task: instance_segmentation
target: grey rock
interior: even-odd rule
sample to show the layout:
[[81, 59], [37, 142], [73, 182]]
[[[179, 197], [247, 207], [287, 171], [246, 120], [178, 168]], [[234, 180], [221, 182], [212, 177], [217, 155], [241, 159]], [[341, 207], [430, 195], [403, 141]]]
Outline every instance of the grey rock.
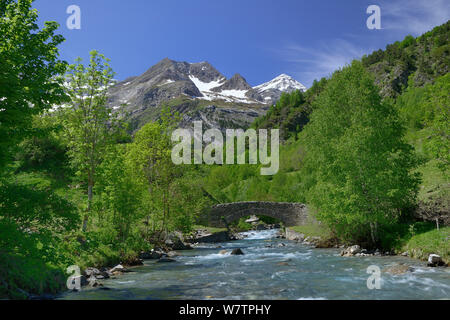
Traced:
[[228, 80], [225, 81], [224, 84], [218, 87], [212, 89], [212, 91], [216, 92], [220, 92], [224, 90], [252, 90], [252, 88], [243, 77], [239, 74], [235, 74], [233, 77]]
[[170, 233], [165, 241], [166, 245], [173, 250], [189, 250], [193, 248], [188, 244], [186, 243], [182, 233], [177, 231]]
[[403, 264], [396, 264], [383, 269], [383, 272], [389, 273], [393, 275], [400, 275], [404, 274], [408, 272], [412, 272], [415, 270], [411, 267]]
[[226, 242], [231, 240], [231, 238], [228, 232], [229, 231], [221, 231], [223, 232], [211, 233], [205, 233], [199, 234], [195, 236], [195, 241], [201, 243], [209, 243]]
[[117, 265], [111, 269], [110, 268], [109, 273], [113, 274], [118, 273], [123, 273], [130, 272], [130, 270], [129, 270], [120, 264], [118, 265]]
[[233, 249], [231, 253], [231, 255], [244, 255], [244, 252], [239, 248], [235, 248], [237, 249]]
[[152, 259], [158, 259], [165, 255], [165, 253], [161, 251], [154, 250], [152, 249], [151, 251], [147, 252], [142, 252], [139, 256], [140, 259], [145, 259], [143, 260]]
[[354, 245], [345, 249], [341, 252], [341, 256], [356, 256], [358, 253], [360, 257], [361, 250], [361, 247], [358, 245]]
[[98, 279], [107, 279], [109, 278], [109, 274], [107, 270], [102, 270], [102, 271], [96, 268], [89, 267], [84, 271], [84, 275], [88, 278], [94, 277]]
[[428, 258], [428, 262], [427, 265], [431, 267], [442, 266], [444, 265], [444, 263], [442, 259], [439, 255], [435, 254], [430, 254]]
[[285, 237], [287, 240], [298, 241], [302, 241], [306, 240], [305, 237], [305, 235], [292, 230], [288, 228], [286, 228], [285, 233]]

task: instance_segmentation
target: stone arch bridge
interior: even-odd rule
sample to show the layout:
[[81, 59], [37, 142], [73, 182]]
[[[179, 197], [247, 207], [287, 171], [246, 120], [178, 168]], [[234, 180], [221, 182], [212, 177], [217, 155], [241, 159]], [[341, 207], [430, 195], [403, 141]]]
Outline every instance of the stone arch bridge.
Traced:
[[232, 222], [249, 215], [260, 215], [272, 217], [277, 219], [284, 223], [287, 227], [306, 224], [308, 219], [308, 210], [305, 204], [298, 203], [276, 202], [238, 202], [234, 203], [227, 203], [214, 205], [207, 216], [208, 225], [214, 227], [225, 227]]

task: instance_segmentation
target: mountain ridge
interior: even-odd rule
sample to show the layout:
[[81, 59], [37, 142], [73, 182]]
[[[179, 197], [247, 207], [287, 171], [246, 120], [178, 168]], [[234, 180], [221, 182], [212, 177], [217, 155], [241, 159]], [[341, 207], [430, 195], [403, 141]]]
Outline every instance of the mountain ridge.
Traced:
[[229, 80], [207, 61], [193, 63], [176, 61], [168, 58], [164, 58], [140, 75], [131, 77], [117, 83], [109, 89], [108, 102], [113, 109], [124, 106], [134, 123], [132, 126], [134, 130], [138, 128], [146, 122], [157, 119], [162, 106], [167, 104], [182, 115], [183, 125], [187, 126], [196, 119], [203, 119], [210, 127], [214, 127], [224, 130], [226, 126], [247, 128], [255, 118], [265, 114], [269, 106], [277, 101], [283, 92], [290, 92], [294, 90], [307, 90], [303, 85], [289, 76], [283, 74], [265, 83], [252, 87], [243, 76], [236, 72]]

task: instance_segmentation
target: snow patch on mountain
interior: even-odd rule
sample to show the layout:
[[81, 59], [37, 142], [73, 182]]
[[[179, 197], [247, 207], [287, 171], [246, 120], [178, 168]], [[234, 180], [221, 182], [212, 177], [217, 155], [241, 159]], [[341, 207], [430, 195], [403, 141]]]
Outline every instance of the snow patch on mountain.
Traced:
[[212, 81], [208, 83], [206, 83], [202, 81], [196, 77], [192, 75], [189, 76], [189, 77], [191, 81], [192, 81], [202, 94], [205, 92], [210, 92], [211, 90], [212, 89], [219, 86], [226, 80], [225, 78], [219, 79], [215, 81]]
[[220, 93], [221, 95], [238, 98], [241, 99], [247, 99], [246, 94], [249, 91], [247, 90], [222, 90]]
[[229, 102], [239, 102], [248, 104], [257, 102], [250, 99], [246, 97], [247, 90], [224, 90], [217, 92], [213, 92], [212, 89], [216, 88], [222, 85], [226, 80], [226, 78], [221, 78], [207, 83], [202, 81], [193, 75], [189, 75], [189, 78], [195, 85], [199, 90], [202, 93], [203, 97], [198, 97], [201, 99], [210, 101], [217, 100], [223, 100]]

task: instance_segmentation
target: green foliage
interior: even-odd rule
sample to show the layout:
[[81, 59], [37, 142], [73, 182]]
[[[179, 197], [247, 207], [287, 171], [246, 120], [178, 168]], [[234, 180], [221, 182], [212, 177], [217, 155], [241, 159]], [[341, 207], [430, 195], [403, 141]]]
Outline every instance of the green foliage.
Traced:
[[409, 35], [404, 38], [404, 39], [400, 44], [400, 48], [404, 49], [405, 48], [414, 45], [416, 42], [415, 38], [413, 36]]
[[73, 166], [77, 171], [78, 175], [86, 182], [88, 189], [88, 203], [87, 212], [83, 221], [83, 230], [87, 229], [88, 217], [90, 213], [93, 196], [93, 188], [98, 177], [97, 168], [102, 163], [104, 155], [109, 146], [115, 143], [123, 134], [125, 124], [120, 112], [114, 112], [107, 105], [107, 89], [111, 85], [114, 74], [107, 58], [95, 50], [90, 52], [90, 61], [86, 68], [82, 63], [81, 57], [76, 60], [76, 64], [69, 66], [69, 70], [66, 76], [69, 88], [68, 93], [71, 100], [69, 108], [61, 108], [60, 113], [65, 130], [65, 136], [69, 150], [69, 155]]
[[64, 144], [61, 133], [61, 126], [58, 124], [57, 117], [38, 115], [40, 116], [34, 116], [32, 128], [33, 136], [25, 139], [19, 144], [15, 159], [20, 162], [20, 166], [22, 170], [43, 170], [54, 174], [59, 173], [63, 174], [69, 168], [69, 160], [67, 156], [67, 146]]
[[142, 191], [139, 185], [135, 183], [131, 170], [127, 164], [126, 157], [126, 147], [122, 145], [111, 146], [107, 153], [104, 160], [99, 168], [100, 179], [96, 188], [99, 196], [94, 206], [97, 212], [98, 223], [97, 227], [107, 229], [110, 234], [115, 236], [108, 243], [124, 243], [134, 236], [133, 231], [136, 227], [137, 222], [143, 217], [139, 207]]
[[45, 185], [26, 185], [19, 183], [11, 183], [3, 179], [0, 183], [0, 297], [19, 298], [26, 298], [26, 293], [33, 294], [54, 293], [61, 289], [64, 278], [62, 270], [70, 261], [70, 255], [60, 250], [61, 235], [71, 231], [78, 222], [79, 218], [76, 209], [71, 203], [55, 194]]
[[56, 76], [64, 72], [66, 64], [58, 59], [58, 53], [57, 46], [64, 41], [63, 37], [54, 33], [58, 26], [57, 22], [46, 22], [43, 28], [39, 29], [37, 22], [37, 12], [31, 6], [32, 0], [1, 0], [0, 5], [0, 122], [0, 136], [4, 138], [0, 139], [0, 170], [4, 169], [6, 163], [10, 161], [13, 155], [13, 149], [23, 138], [32, 136], [31, 130], [32, 116], [38, 114], [56, 104], [61, 103], [65, 97], [61, 80], [57, 80]]
[[[449, 43], [450, 27], [450, 20], [444, 24], [439, 26], [417, 38], [415, 38], [410, 35], [406, 36], [403, 41], [387, 45], [385, 50], [378, 50], [369, 55], [362, 58], [362, 63], [375, 77], [376, 83], [380, 88], [382, 97], [396, 98], [412, 85], [416, 87], [420, 87], [433, 82], [439, 77], [445, 75], [449, 72], [450, 60], [450, 47]], [[408, 82], [408, 78], [414, 80]]]
[[135, 181], [139, 183], [143, 191], [142, 206], [146, 220], [152, 232], [179, 230], [186, 232], [190, 232], [197, 216], [207, 201], [200, 186], [196, 185], [196, 181], [200, 180], [198, 171], [194, 168], [192, 170], [173, 164], [171, 157], [172, 143], [170, 139], [170, 134], [177, 120], [178, 114], [172, 115], [169, 109], [165, 109], [159, 122], [151, 122], [145, 125], [136, 133], [133, 143], [128, 146], [127, 160], [132, 172]]
[[379, 227], [396, 222], [404, 208], [411, 206], [414, 202], [419, 179], [410, 172], [417, 164], [411, 147], [403, 141], [404, 130], [394, 109], [381, 99], [371, 77], [364, 69], [361, 63], [356, 61], [349, 66], [335, 73], [324, 90], [315, 101], [315, 110], [312, 115], [310, 123], [306, 126], [302, 136], [306, 145], [306, 155], [303, 171], [311, 176], [311, 183], [308, 189], [307, 197], [310, 203], [318, 209], [318, 218], [334, 228], [342, 239], [358, 239], [370, 237], [373, 246], [379, 239]]
[[245, 222], [249, 217], [248, 215], [247, 217], [243, 217], [236, 221], [232, 222], [230, 226], [237, 232], [243, 232], [247, 231], [252, 230], [253, 227], [252, 224]]
[[291, 93], [283, 93], [281, 96], [279, 101], [269, 109], [266, 115], [256, 119], [252, 126], [254, 128], [262, 129], [267, 128], [276, 128], [280, 129], [280, 138], [285, 140], [292, 136], [295, 137], [295, 133], [301, 130], [308, 121], [308, 117], [311, 110], [309, 105], [306, 102], [304, 95], [301, 91], [298, 90]]
[[53, 251], [56, 247], [61, 233], [67, 232], [73, 229], [74, 225], [78, 220], [78, 215], [73, 205], [66, 200], [46, 189], [39, 189], [38, 186], [31, 187], [18, 184], [12, 184], [5, 181], [0, 181], [0, 206], [1, 210], [0, 221], [0, 249], [10, 252], [19, 252], [27, 256], [32, 256], [39, 257], [47, 261], [57, 262], [57, 257]]
[[66, 277], [61, 268], [55, 266], [51, 264], [43, 262], [41, 258], [30, 257], [20, 254], [14, 254], [4, 253], [0, 255], [0, 299], [27, 299], [32, 295], [39, 296], [45, 294], [56, 294], [64, 288]]
[[[449, 120], [450, 116], [450, 100], [449, 96], [450, 88], [450, 74], [445, 75], [436, 79], [435, 83], [426, 85], [420, 88], [410, 87], [398, 98], [396, 104], [402, 116], [408, 124], [411, 131], [421, 131], [426, 134], [426, 139], [422, 139], [423, 145], [423, 151], [428, 157], [428, 159], [436, 159], [440, 168], [444, 174], [448, 174], [450, 159], [450, 144], [449, 140], [450, 134]], [[412, 143], [417, 144], [417, 138]]]

